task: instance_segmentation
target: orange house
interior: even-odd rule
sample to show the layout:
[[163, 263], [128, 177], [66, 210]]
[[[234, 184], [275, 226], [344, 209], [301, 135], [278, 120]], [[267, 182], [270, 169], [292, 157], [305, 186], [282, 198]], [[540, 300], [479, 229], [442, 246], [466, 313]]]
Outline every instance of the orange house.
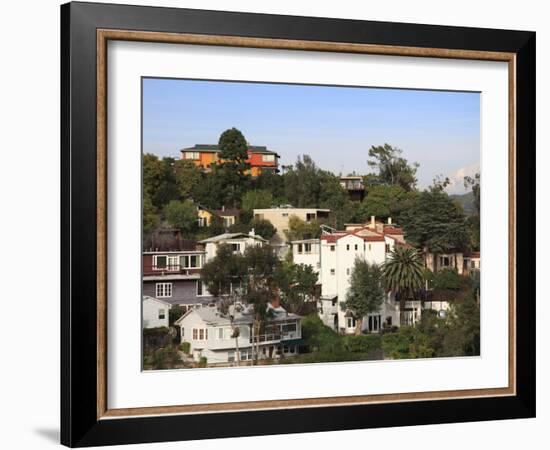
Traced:
[[[275, 152], [267, 149], [265, 146], [249, 146], [248, 151], [249, 157], [247, 161], [251, 167], [250, 171], [252, 176], [257, 176], [264, 171], [269, 171], [278, 172], [278, 160], [280, 156]], [[218, 145], [197, 144], [192, 147], [181, 149], [181, 159], [193, 161], [195, 165], [209, 171], [211, 165], [216, 163], [219, 159], [220, 150]]]

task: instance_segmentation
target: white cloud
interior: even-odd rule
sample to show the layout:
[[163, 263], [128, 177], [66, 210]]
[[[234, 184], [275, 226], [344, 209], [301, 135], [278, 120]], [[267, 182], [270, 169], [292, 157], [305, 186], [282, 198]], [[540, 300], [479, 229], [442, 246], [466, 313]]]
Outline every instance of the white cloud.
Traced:
[[448, 176], [450, 183], [445, 190], [450, 194], [462, 194], [468, 191], [464, 187], [464, 176], [472, 176], [476, 173], [480, 172], [480, 163], [479, 162], [460, 168]]

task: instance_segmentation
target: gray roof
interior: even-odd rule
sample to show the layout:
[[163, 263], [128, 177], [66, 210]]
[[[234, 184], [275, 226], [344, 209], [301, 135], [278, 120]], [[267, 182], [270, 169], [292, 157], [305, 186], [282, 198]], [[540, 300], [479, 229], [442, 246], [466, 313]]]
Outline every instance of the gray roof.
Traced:
[[[176, 323], [180, 323], [182, 319], [195, 312], [206, 324], [213, 326], [220, 326], [231, 325], [229, 315], [222, 315], [216, 307], [206, 307], [204, 308], [194, 309], [189, 311], [176, 321]], [[270, 304], [268, 308], [272, 313], [267, 322], [276, 322], [301, 318], [301, 316], [291, 313], [287, 313], [283, 307], [274, 308]], [[253, 320], [253, 312], [251, 307], [242, 312], [236, 312], [233, 323], [242, 325], [247, 324], [252, 324]]]
[[198, 242], [203, 243], [211, 243], [220, 242], [226, 240], [234, 239], [239, 238], [251, 238], [265, 242], [268, 241], [259, 235], [255, 234], [256, 235], [251, 235], [247, 233], [224, 233], [216, 236], [214, 236]]

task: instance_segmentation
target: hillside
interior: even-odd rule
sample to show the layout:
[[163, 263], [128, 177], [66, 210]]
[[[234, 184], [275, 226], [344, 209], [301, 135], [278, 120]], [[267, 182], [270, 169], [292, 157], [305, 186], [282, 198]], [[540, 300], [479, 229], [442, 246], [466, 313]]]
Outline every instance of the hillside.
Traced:
[[449, 196], [454, 200], [462, 206], [466, 214], [473, 214], [475, 211], [474, 201], [474, 197], [473, 192], [469, 192], [461, 195], [454, 194]]

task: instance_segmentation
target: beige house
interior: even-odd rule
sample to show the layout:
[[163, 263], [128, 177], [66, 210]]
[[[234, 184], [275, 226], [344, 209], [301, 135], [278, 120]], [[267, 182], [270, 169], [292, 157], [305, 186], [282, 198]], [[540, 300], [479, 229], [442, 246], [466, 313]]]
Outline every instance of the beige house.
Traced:
[[269, 220], [277, 230], [273, 238], [274, 242], [282, 244], [286, 241], [285, 231], [288, 231], [289, 227], [289, 220], [291, 216], [295, 216], [304, 221], [309, 222], [320, 219], [324, 219], [328, 218], [330, 211], [329, 209], [310, 208], [295, 208], [291, 206], [280, 206], [280, 207], [261, 209], [254, 209], [254, 219], [260, 219]]

